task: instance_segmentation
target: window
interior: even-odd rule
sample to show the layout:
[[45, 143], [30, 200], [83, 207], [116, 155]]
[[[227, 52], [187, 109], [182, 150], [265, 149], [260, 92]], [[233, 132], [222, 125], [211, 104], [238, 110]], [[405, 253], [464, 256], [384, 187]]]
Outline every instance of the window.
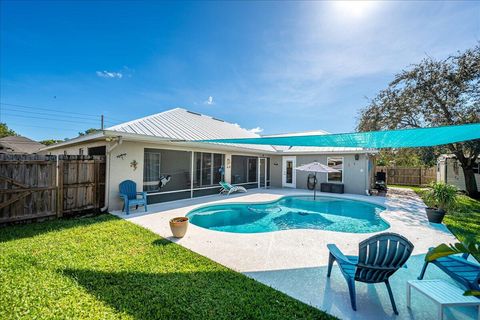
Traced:
[[476, 173], [480, 174], [480, 164], [477, 162], [476, 161], [473, 165], [473, 172]]
[[144, 176], [143, 191], [157, 191], [158, 189], [157, 187], [159, 183], [160, 173], [160, 169], [161, 153], [158, 151], [145, 151], [144, 156]]
[[258, 172], [257, 168], [258, 162], [258, 158], [249, 158], [248, 161], [248, 182], [257, 182], [257, 178]]
[[202, 174], [201, 185], [203, 186], [207, 186], [212, 184], [212, 154], [210, 153], [202, 153], [202, 168], [201, 166]]
[[258, 179], [258, 158], [256, 157], [241, 156], [233, 155], [232, 157], [231, 176], [231, 180], [233, 184], [257, 183]]
[[334, 182], [343, 183], [343, 164], [344, 160], [343, 157], [328, 157], [327, 160], [328, 166], [337, 170], [339, 170], [339, 172], [334, 172], [328, 173], [328, 182]]
[[104, 146], [100, 146], [98, 147], [94, 147], [88, 148], [88, 155], [106, 155], [106, 147]]
[[79, 148], [79, 155], [83, 155], [84, 153], [84, 152], [83, 148]]
[[218, 185], [219, 182], [223, 180], [224, 170], [224, 155], [215, 153], [207, 153], [195, 152], [194, 159], [195, 172], [194, 173], [194, 187], [202, 187], [213, 186]]
[[224, 180], [224, 155], [222, 154], [213, 154], [214, 158], [213, 163], [213, 184], [218, 184], [219, 182]]
[[191, 177], [191, 152], [183, 151], [159, 149], [145, 149], [144, 154], [144, 177], [143, 190], [149, 192], [161, 192], [185, 190], [190, 189]]

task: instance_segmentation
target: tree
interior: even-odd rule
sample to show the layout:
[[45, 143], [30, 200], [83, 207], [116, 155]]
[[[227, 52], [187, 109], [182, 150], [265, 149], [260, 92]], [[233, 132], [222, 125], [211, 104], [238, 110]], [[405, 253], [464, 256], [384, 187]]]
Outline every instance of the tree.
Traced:
[[94, 128], [90, 128], [88, 129], [83, 132], [79, 132], [79, 136], [82, 136], [98, 132], [99, 131], [101, 130], [99, 130]]
[[[480, 43], [474, 47], [443, 60], [436, 60], [432, 58], [427, 58], [396, 75], [393, 81], [373, 99], [369, 101], [369, 105], [361, 110], [357, 130], [363, 131], [441, 126], [446, 125], [454, 125], [480, 122]], [[465, 178], [466, 190], [471, 197], [479, 198], [473, 168], [480, 153], [480, 140], [467, 141], [469, 142], [449, 144], [443, 147], [454, 154], [462, 166]]]
[[6, 123], [0, 123], [0, 138], [6, 137], [9, 136], [17, 136], [18, 134], [13, 130], [8, 127]]
[[61, 142], [65, 141], [65, 140], [49, 139], [45, 140], [39, 141], [39, 143], [43, 144], [47, 146], [48, 146]]
[[407, 148], [395, 149], [387, 148], [380, 150], [380, 151], [377, 157], [377, 165], [382, 166], [389, 166], [393, 165], [398, 166], [413, 167], [417, 167], [421, 166], [430, 167], [435, 166], [437, 162], [437, 158], [444, 152], [442, 148], [425, 147], [423, 148]]

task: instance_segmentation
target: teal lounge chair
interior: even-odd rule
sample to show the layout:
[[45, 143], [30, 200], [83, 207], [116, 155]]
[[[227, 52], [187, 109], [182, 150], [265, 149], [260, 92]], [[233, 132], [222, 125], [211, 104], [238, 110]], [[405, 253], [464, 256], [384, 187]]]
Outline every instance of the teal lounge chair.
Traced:
[[371, 237], [359, 243], [359, 256], [345, 256], [334, 243], [326, 245], [330, 252], [327, 277], [330, 277], [334, 260], [337, 261], [341, 271], [347, 282], [350, 296], [352, 309], [356, 311], [355, 281], [367, 283], [379, 283], [383, 282], [387, 287], [388, 292], [394, 313], [398, 314], [392, 291], [389, 282], [389, 277], [393, 275], [399, 268], [403, 266], [410, 256], [413, 250], [413, 244], [404, 237], [394, 233], [383, 233]]
[[221, 187], [220, 194], [225, 194], [230, 195], [231, 193], [238, 192], [247, 192], [247, 191], [244, 187], [240, 186], [234, 186], [228, 183], [224, 182], [221, 182], [219, 183]]
[[124, 200], [124, 205], [122, 211], [125, 210], [127, 215], [129, 214], [129, 210], [130, 206], [134, 206], [135, 204], [137, 210], [139, 205], [143, 205], [146, 213], [147, 211], [147, 192], [136, 192], [136, 183], [130, 180], [126, 180], [119, 184], [120, 197]]
[[417, 279], [422, 280], [426, 271], [428, 265], [431, 263], [435, 265], [453, 279], [462, 285], [468, 290], [475, 290], [480, 291], [480, 264], [467, 260], [469, 254], [464, 254], [461, 256], [450, 256], [442, 257], [430, 262], [427, 261], [425, 262], [420, 275]]

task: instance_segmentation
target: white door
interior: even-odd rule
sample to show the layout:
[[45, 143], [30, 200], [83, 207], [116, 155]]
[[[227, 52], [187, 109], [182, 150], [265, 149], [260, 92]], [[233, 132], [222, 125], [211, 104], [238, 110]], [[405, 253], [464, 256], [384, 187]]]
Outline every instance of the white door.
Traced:
[[296, 157], [294, 156], [285, 156], [283, 157], [282, 166], [282, 186], [285, 187], [295, 188], [296, 186]]

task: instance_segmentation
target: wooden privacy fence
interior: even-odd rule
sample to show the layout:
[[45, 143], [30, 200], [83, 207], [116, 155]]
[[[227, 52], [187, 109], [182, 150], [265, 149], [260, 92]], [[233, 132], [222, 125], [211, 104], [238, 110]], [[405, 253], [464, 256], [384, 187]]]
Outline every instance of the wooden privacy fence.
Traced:
[[436, 181], [436, 168], [434, 167], [429, 168], [421, 167], [390, 167], [376, 166], [376, 172], [386, 172], [387, 185], [399, 185], [420, 186], [424, 186]]
[[93, 211], [104, 207], [105, 185], [105, 156], [57, 156], [50, 156], [28, 155], [12, 155], [0, 154], [0, 224], [48, 217], [70, 215], [82, 211]]

